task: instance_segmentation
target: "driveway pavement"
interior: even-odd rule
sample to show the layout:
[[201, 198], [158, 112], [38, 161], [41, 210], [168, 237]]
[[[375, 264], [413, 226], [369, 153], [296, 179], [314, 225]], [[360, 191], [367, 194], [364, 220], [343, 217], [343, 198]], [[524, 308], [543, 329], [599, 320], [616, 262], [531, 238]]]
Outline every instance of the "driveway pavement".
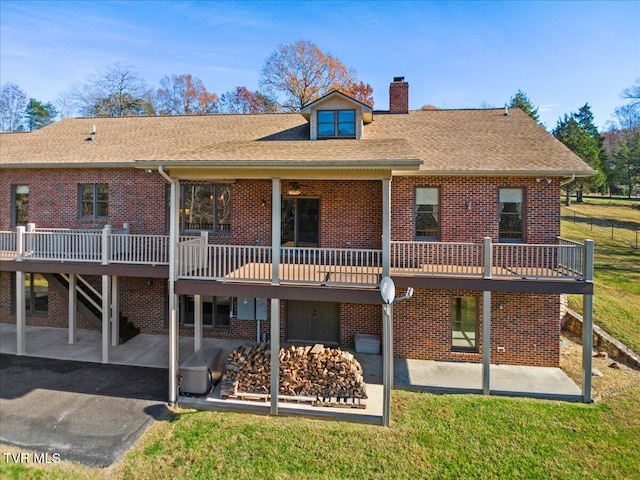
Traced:
[[60, 459], [82, 463], [86, 465], [105, 467], [119, 461], [155, 420], [172, 420], [172, 416], [166, 407], [168, 373], [166, 369], [101, 364], [8, 355], [3, 353], [0, 357], [0, 443], [52, 455], [57, 453]]

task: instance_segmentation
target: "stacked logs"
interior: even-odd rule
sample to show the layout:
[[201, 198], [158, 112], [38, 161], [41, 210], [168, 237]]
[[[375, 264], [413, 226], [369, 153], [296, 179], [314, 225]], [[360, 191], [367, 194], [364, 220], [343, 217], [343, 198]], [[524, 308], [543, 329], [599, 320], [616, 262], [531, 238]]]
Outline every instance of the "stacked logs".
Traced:
[[[283, 395], [303, 397], [348, 399], [367, 399], [366, 388], [363, 378], [361, 366], [351, 353], [338, 349], [326, 348], [320, 344], [312, 346], [292, 346], [287, 349], [280, 349], [279, 393]], [[226, 397], [243, 393], [268, 394], [270, 390], [270, 358], [271, 352], [268, 344], [262, 343], [253, 346], [239, 347], [230, 353], [227, 360], [227, 370], [223, 377], [221, 396]]]

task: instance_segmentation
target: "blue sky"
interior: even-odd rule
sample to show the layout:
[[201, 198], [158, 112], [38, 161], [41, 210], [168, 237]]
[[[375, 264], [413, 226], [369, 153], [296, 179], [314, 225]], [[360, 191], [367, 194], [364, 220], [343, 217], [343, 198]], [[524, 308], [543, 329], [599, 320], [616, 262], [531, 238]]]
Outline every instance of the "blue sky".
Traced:
[[189, 73], [201, 79], [209, 90], [219, 95], [238, 86], [258, 90], [260, 71], [266, 58], [281, 44], [308, 39], [358, 72], [358, 78], [374, 87], [375, 109], [388, 109], [388, 85], [394, 76], [404, 76], [410, 85], [410, 109], [430, 104], [440, 108], [478, 108], [484, 105], [502, 107], [519, 88], [540, 108], [541, 119], [552, 129], [561, 115], [576, 110], [586, 102], [591, 104], [597, 126], [603, 127], [611, 118], [614, 108], [624, 103], [620, 93], [640, 78], [640, 1], [610, 2], [588, 1], [504, 1], [498, 2], [356, 1], [215, 1], [37, 1], [3, 0], [0, 4], [0, 82], [15, 82], [29, 97], [52, 102], [73, 83], [82, 83], [95, 69], [104, 69], [118, 61], [131, 64], [150, 85], [156, 86], [164, 75]]

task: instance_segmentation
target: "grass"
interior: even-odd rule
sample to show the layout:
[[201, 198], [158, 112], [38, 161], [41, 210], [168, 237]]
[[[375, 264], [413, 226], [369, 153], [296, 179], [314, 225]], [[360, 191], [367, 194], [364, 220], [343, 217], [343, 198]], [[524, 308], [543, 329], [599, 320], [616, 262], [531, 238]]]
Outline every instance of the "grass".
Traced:
[[[638, 316], [640, 309], [640, 250], [616, 239], [611, 239], [608, 231], [591, 230], [589, 225], [575, 224], [570, 221], [562, 220], [562, 237], [581, 241], [587, 238], [592, 238], [595, 244], [594, 299], [594, 322], [634, 351], [640, 353], [640, 322]], [[589, 199], [582, 204], [574, 204], [572, 208], [586, 215], [610, 219], [617, 219], [640, 224], [640, 209], [632, 208], [633, 202], [607, 199]], [[582, 296], [569, 296], [569, 307], [582, 313]]]
[[315, 478], [344, 479], [407, 478], [577, 478], [640, 478], [640, 387], [635, 387], [595, 405], [576, 404], [527, 399], [513, 399], [467, 395], [436, 395], [393, 391], [393, 422], [390, 428], [309, 419], [212, 412], [184, 412], [173, 422], [157, 422], [119, 465], [106, 469], [97, 469], [64, 463], [53, 467], [39, 468], [0, 464], [0, 478], [93, 478], [151, 479], [166, 478], [251, 478], [296, 479]]

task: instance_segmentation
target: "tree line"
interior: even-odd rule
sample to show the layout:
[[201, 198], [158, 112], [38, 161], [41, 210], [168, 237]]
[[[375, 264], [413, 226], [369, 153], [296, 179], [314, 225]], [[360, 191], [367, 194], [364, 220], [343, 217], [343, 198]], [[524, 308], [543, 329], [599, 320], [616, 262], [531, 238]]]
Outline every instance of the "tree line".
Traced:
[[[337, 58], [320, 50], [312, 41], [300, 40], [294, 43], [280, 45], [265, 61], [260, 73], [260, 90], [251, 91], [242, 85], [220, 95], [209, 91], [199, 78], [187, 73], [167, 75], [160, 80], [157, 88], [151, 87], [130, 64], [119, 62], [89, 75], [83, 83], [73, 85], [53, 103], [30, 98], [14, 83], [2, 85], [0, 100], [0, 131], [32, 131], [68, 116], [111, 117], [146, 115], [204, 115], [218, 113], [272, 113], [297, 111], [305, 105], [334, 89], [340, 90], [373, 108], [373, 90], [370, 85], [358, 79], [356, 71], [347, 67]], [[598, 172], [590, 178], [578, 179], [565, 186], [568, 203], [574, 190], [579, 202], [583, 191], [611, 194], [637, 195], [640, 184], [640, 79], [622, 93], [626, 103], [615, 110], [613, 119], [605, 132], [599, 132], [594, 123], [590, 105], [586, 103], [575, 112], [568, 113], [559, 119], [551, 133]], [[518, 90], [506, 106], [521, 109], [544, 128], [539, 118], [538, 109], [522, 90]], [[423, 110], [438, 109], [430, 105], [424, 105]]]
[[339, 90], [368, 105], [373, 106], [373, 90], [370, 85], [358, 80], [356, 70], [348, 68], [337, 58], [320, 50], [313, 42], [302, 40], [295, 43], [281, 45], [266, 59], [260, 74], [260, 90], [252, 91], [241, 85], [219, 96], [207, 89], [202, 80], [188, 73], [167, 75], [160, 79], [158, 88], [151, 87], [131, 65], [119, 62], [89, 75], [83, 83], [73, 85], [53, 103], [30, 98], [14, 83], [3, 84], [0, 101], [0, 131], [31, 131], [47, 125], [58, 119], [74, 115], [93, 117], [112, 117], [150, 115], [204, 115], [216, 113], [273, 113], [299, 110], [302, 106], [334, 89]]

